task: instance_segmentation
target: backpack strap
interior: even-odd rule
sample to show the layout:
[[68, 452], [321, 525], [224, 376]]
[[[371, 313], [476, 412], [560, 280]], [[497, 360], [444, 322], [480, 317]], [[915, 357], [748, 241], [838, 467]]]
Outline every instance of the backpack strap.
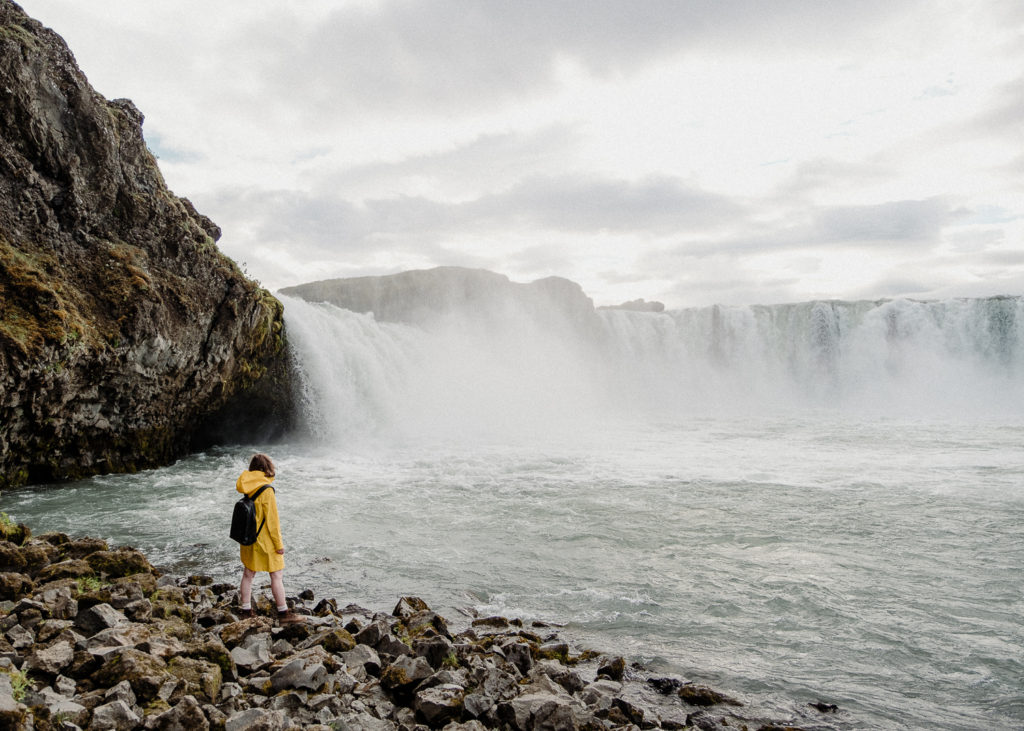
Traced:
[[[258, 490], [254, 492], [250, 499], [255, 503], [256, 499], [268, 488], [274, 490], [273, 486], [269, 484], [264, 484], [266, 485], [261, 486]], [[265, 523], [266, 518], [265, 515], [262, 521], [261, 521], [257, 531], [256, 535], [257, 539], [260, 534]]]

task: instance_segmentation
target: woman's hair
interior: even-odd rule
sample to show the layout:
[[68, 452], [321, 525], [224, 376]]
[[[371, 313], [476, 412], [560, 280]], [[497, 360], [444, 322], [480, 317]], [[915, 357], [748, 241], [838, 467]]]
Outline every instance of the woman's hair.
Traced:
[[261, 471], [269, 478], [275, 477], [275, 467], [270, 457], [265, 454], [257, 453], [251, 459], [249, 466], [249, 471]]

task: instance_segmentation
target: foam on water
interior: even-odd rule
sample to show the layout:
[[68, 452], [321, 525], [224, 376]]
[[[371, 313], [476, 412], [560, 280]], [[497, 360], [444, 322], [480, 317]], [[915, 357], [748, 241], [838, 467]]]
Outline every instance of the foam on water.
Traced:
[[[418, 326], [387, 324], [325, 305], [286, 300], [289, 333], [302, 373], [309, 428], [303, 439], [271, 448], [279, 469], [278, 492], [287, 549], [286, 586], [387, 610], [400, 594], [417, 594], [452, 616], [466, 608], [564, 623], [580, 642], [716, 685], [781, 717], [807, 721], [807, 701], [839, 703], [844, 713], [812, 720], [823, 728], [1014, 728], [1024, 724], [1022, 590], [1024, 495], [1021, 300], [1005, 299], [933, 303], [814, 303], [773, 308], [710, 308], [661, 314], [602, 312], [602, 331], [580, 339], [511, 312], [506, 328], [464, 317]], [[237, 580], [237, 551], [226, 535], [235, 478], [257, 444], [193, 456], [165, 469], [6, 492], [2, 509], [30, 525], [137, 545], [173, 571], [205, 571], [220, 580]]]

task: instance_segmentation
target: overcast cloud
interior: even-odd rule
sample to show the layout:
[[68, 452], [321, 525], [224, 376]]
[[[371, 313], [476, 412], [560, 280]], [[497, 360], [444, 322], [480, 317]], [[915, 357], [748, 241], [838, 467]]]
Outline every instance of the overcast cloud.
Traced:
[[1024, 13], [1016, 0], [861, 0], [838, 4], [804, 0], [523, 1], [415, 0], [283, 3], [260, 0], [141, 2], [134, 0], [23, 0], [24, 9], [65, 37], [90, 81], [108, 98], [131, 97], [146, 116], [144, 131], [170, 186], [224, 228], [221, 248], [271, 289], [329, 277], [377, 274], [448, 264], [489, 268], [520, 282], [552, 274], [574, 279], [601, 305], [643, 297], [675, 306], [846, 298], [981, 296], [1024, 292]]

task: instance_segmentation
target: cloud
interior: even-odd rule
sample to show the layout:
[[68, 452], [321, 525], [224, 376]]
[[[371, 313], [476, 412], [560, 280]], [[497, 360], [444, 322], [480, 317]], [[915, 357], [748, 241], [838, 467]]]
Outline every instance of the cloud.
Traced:
[[940, 198], [894, 201], [874, 205], [829, 207], [816, 212], [814, 226], [809, 238], [825, 243], [892, 244], [896, 243], [931, 244], [936, 242], [943, 226], [952, 220], [953, 214], [948, 203]]

